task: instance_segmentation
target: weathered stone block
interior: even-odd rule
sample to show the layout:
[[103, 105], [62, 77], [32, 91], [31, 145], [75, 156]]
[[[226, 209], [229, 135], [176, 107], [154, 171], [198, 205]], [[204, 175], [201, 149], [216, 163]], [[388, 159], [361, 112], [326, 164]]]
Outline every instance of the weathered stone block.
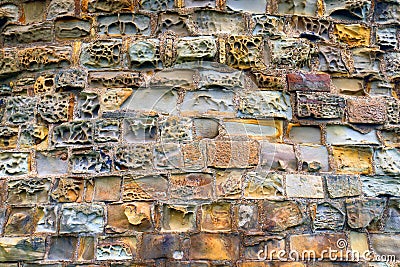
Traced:
[[148, 117], [150, 118], [141, 118], [133, 119], [135, 118], [124, 119], [123, 123], [124, 125], [124, 140], [129, 143], [133, 143], [138, 142], [138, 143], [155, 141], [157, 137], [157, 123], [154, 118]]
[[12, 176], [23, 175], [27, 174], [30, 170], [30, 155], [29, 153], [7, 152], [1, 152], [0, 155], [0, 176]]
[[247, 92], [240, 95], [239, 114], [240, 117], [254, 117], [258, 118], [273, 117], [289, 119], [289, 121], [292, 117], [292, 110], [289, 95], [274, 91], [260, 91], [256, 92]]
[[319, 127], [311, 126], [302, 126], [304, 125], [298, 126], [289, 124], [289, 130], [288, 128], [289, 133], [289, 137], [293, 142], [298, 143], [321, 144], [321, 130]]
[[373, 223], [375, 223], [380, 220], [383, 215], [384, 209], [386, 205], [386, 199], [346, 199], [346, 208], [348, 220], [347, 221], [348, 225], [352, 228], [362, 228], [367, 227]]
[[304, 222], [305, 218], [305, 212], [298, 202], [294, 201], [284, 201], [280, 202], [270, 201], [263, 201], [263, 214], [259, 216], [262, 218], [262, 224], [263, 230], [277, 232], [286, 230], [286, 229], [300, 225]]
[[351, 47], [366, 46], [368, 46], [370, 42], [370, 38], [371, 32], [370, 28], [364, 26], [359, 24], [335, 24], [333, 33], [336, 35], [339, 40], [347, 44]]
[[120, 121], [116, 120], [99, 120], [95, 122], [94, 141], [100, 143], [117, 142], [119, 141], [120, 133]]
[[159, 121], [160, 133], [160, 137], [162, 142], [168, 143], [177, 142], [181, 143], [182, 142], [187, 142], [192, 140], [192, 131], [193, 125], [191, 120], [186, 118], [182, 118], [171, 116], [166, 118]]
[[373, 197], [390, 196], [400, 196], [400, 183], [397, 177], [389, 176], [364, 176], [366, 177], [361, 177], [361, 180], [363, 189], [363, 193], [367, 196]]
[[392, 259], [396, 258], [396, 259], [400, 257], [399, 249], [400, 247], [400, 239], [399, 235], [372, 234], [370, 237], [371, 243], [371, 247], [375, 253], [382, 256], [382, 257], [386, 256], [386, 258], [391, 257]]
[[16, 127], [0, 127], [0, 148], [5, 149], [16, 148], [18, 139], [18, 128]]
[[263, 39], [260, 37], [236, 36], [230, 36], [227, 42], [227, 61], [226, 61], [229, 66], [240, 69], [259, 68], [263, 67], [262, 54], [264, 43]]
[[189, 21], [191, 21], [192, 28], [190, 30], [197, 33], [202, 35], [219, 34], [229, 34], [234, 35], [243, 34], [245, 30], [245, 23], [243, 18], [241, 14], [232, 14], [226, 13], [210, 10], [200, 10], [195, 12], [190, 16]]
[[191, 142], [193, 143], [183, 144], [182, 143], [181, 147], [183, 155], [184, 167], [186, 171], [199, 171], [203, 170], [206, 166], [207, 165], [206, 150], [206, 144], [202, 142]]
[[57, 220], [57, 206], [53, 206], [47, 205], [45, 206], [39, 207], [36, 216], [37, 221], [37, 225], [35, 231], [35, 233], [55, 233], [57, 229], [56, 230], [57, 224], [56, 225]]
[[381, 175], [396, 175], [400, 173], [400, 164], [399, 166], [400, 153], [395, 147], [394, 149], [380, 150], [376, 150], [374, 154], [374, 160], [375, 170], [376, 174]]
[[244, 183], [245, 185], [244, 197], [252, 199], [252, 198], [259, 199], [283, 199], [284, 195], [283, 180], [283, 176], [279, 174], [271, 172], [272, 173], [264, 172], [248, 172], [245, 177]]
[[345, 99], [337, 95], [330, 94], [324, 93], [307, 94], [303, 93], [297, 93], [296, 98], [296, 105], [297, 109], [296, 112], [298, 117], [305, 118], [327, 119], [339, 119], [343, 118], [344, 114], [345, 103]]
[[113, 15], [101, 15], [97, 17], [97, 21], [99, 34], [104, 35], [114, 36], [125, 35], [144, 35], [148, 36], [151, 32], [150, 17], [142, 14], [135, 15], [127, 13], [121, 13]]
[[63, 47], [47, 46], [45, 47], [35, 47], [22, 49], [18, 51], [19, 64], [23, 69], [32, 70], [38, 70], [46, 68], [64, 67], [68, 66], [71, 62], [72, 48], [68, 46]]
[[[168, 31], [172, 31], [175, 34], [179, 36], [186, 36], [190, 35], [190, 32], [188, 26], [188, 16], [186, 15], [181, 14], [173, 12], [164, 12], [158, 15], [158, 28], [157, 33], [164, 33]], [[174, 1], [170, 0], [165, 0], [163, 1], [169, 1], [171, 4]]]
[[270, 59], [272, 66], [277, 68], [292, 69], [300, 68], [309, 66], [311, 59], [315, 52], [315, 49], [311, 43], [307, 40], [292, 38], [283, 38], [285, 39], [270, 40], [270, 51], [271, 57]]
[[347, 101], [348, 113], [350, 123], [376, 123], [380, 124], [385, 123], [387, 119], [386, 114], [386, 106], [382, 98], [359, 98], [355, 99], [351, 99]]
[[117, 170], [136, 170], [136, 171], [152, 169], [152, 146], [143, 144], [137, 144], [139, 145], [124, 146], [118, 147], [115, 154], [115, 166]]
[[68, 164], [67, 157], [68, 159], [68, 154], [67, 150], [53, 150], [51, 151], [42, 151], [36, 153], [36, 165], [37, 171], [39, 176], [56, 175], [60, 175], [68, 173]]
[[60, 228], [60, 233], [99, 233], [103, 232], [104, 222], [104, 210], [103, 206], [96, 204], [64, 204], [61, 211]]
[[176, 62], [179, 63], [187, 61], [205, 60], [213, 58], [215, 56], [217, 49], [216, 42], [213, 37], [186, 37], [178, 39], [180, 40], [177, 43], [177, 57]]
[[132, 68], [137, 69], [159, 68], [162, 64], [159, 52], [159, 41], [154, 39], [150, 39], [146, 40], [137, 40], [130, 44], [128, 51], [130, 63]]
[[91, 86], [99, 88], [137, 88], [145, 85], [144, 74], [137, 72], [120, 72], [108, 71], [106, 72], [90, 72], [89, 75], [88, 81]]
[[306, 38], [312, 41], [315, 40], [329, 40], [330, 38], [331, 22], [327, 20], [323, 19], [306, 16], [292, 16], [290, 20], [289, 19], [290, 32], [293, 37], [301, 37]]
[[302, 162], [302, 169], [303, 171], [314, 172], [325, 172], [329, 171], [329, 167], [328, 152], [327, 148], [324, 146], [315, 146], [317, 145], [311, 146], [301, 145], [299, 146], [300, 154], [300, 158]]
[[318, 230], [339, 230], [343, 229], [345, 222], [345, 214], [339, 209], [329, 203], [326, 202], [321, 204], [312, 204], [310, 208], [311, 212], [312, 221], [313, 229]]
[[5, 76], [18, 72], [21, 70], [18, 60], [14, 60], [17, 56], [17, 51], [12, 49], [4, 49], [1, 51], [0, 58], [0, 75]]
[[336, 165], [337, 173], [344, 174], [368, 174], [372, 172], [372, 149], [368, 147], [352, 147], [346, 146], [342, 147], [336, 146], [333, 149], [334, 164]]
[[395, 49], [397, 48], [399, 44], [397, 38], [397, 29], [395, 28], [377, 28], [376, 33], [376, 42], [380, 47], [382, 49], [387, 50], [391, 49]]
[[321, 176], [307, 175], [299, 175], [287, 174], [286, 177], [286, 193], [288, 197], [301, 198], [324, 198], [323, 182]]
[[54, 185], [52, 191], [50, 195], [52, 199], [58, 202], [64, 203], [65, 202], [81, 202], [83, 198], [84, 188], [84, 181], [77, 179], [72, 179], [67, 178], [63, 179], [57, 179], [54, 183]]
[[103, 111], [111, 111], [120, 109], [121, 105], [129, 98], [133, 91], [131, 88], [118, 88], [114, 89], [108, 89], [100, 95], [100, 106]]
[[320, 44], [318, 47], [319, 49], [319, 70], [330, 73], [348, 73], [354, 71], [354, 60], [352, 59], [351, 52], [347, 49], [341, 46], [337, 45]]
[[207, 142], [207, 151], [208, 165], [219, 168], [249, 168], [258, 164], [259, 160], [259, 146], [258, 142], [254, 141], [216, 141], [212, 142]]
[[200, 225], [202, 230], [205, 231], [215, 232], [224, 231], [229, 231], [232, 229], [231, 206], [229, 203], [219, 203], [205, 204], [201, 206], [201, 220]]
[[194, 230], [196, 223], [196, 207], [191, 205], [182, 205], [164, 204], [162, 207], [162, 218], [161, 225], [163, 231], [184, 232]]
[[52, 0], [49, 5], [47, 9], [47, 19], [52, 19], [59, 16], [70, 15], [74, 14], [75, 5], [74, 0]]
[[48, 201], [48, 193], [50, 189], [51, 184], [51, 180], [47, 178], [42, 179], [31, 179], [11, 180], [7, 182], [8, 190], [8, 195], [7, 202], [11, 204], [21, 204], [40, 203], [44, 203]]
[[287, 76], [288, 87], [289, 91], [306, 91], [310, 92], [313, 91], [330, 92], [330, 75], [326, 74], [316, 73], [288, 73]]
[[71, 122], [63, 123], [55, 127], [54, 126], [52, 137], [52, 142], [55, 147], [69, 146], [78, 144], [83, 145], [87, 144], [91, 144], [93, 140], [93, 124], [88, 121], [75, 121]]
[[328, 192], [331, 198], [349, 197], [361, 195], [361, 184], [360, 180], [358, 176], [348, 175], [327, 175], [329, 176], [325, 176], [327, 187]]
[[150, 175], [146, 176], [127, 176], [123, 178], [123, 183], [122, 190], [123, 188], [122, 201], [148, 200], [153, 200], [155, 199], [160, 200], [164, 200], [167, 198], [167, 194], [168, 182], [166, 178], [160, 175]]
[[51, 42], [53, 38], [53, 31], [52, 24], [48, 22], [33, 24], [25, 26], [21, 25], [10, 25], [5, 28], [2, 33], [4, 37], [5, 42], [13, 45], [22, 43], [45, 42]]
[[327, 144], [338, 145], [379, 145], [380, 143], [377, 136], [377, 133], [374, 129], [367, 133], [363, 133], [346, 126], [334, 125], [329, 125], [326, 129], [327, 136], [326, 139]]
[[86, 6], [87, 11], [92, 12], [116, 12], [120, 11], [129, 10], [132, 8], [133, 2], [132, 0], [117, 0], [113, 1], [105, 0], [88, 0]]
[[0, 262], [11, 261], [18, 261], [23, 260], [27, 261], [32, 260], [43, 260], [45, 253], [45, 238], [41, 237], [2, 237], [0, 240], [0, 246], [3, 252], [0, 258]]
[[66, 261], [70, 261], [74, 259], [75, 258], [76, 248], [77, 250], [78, 239], [75, 237], [65, 236], [61, 236], [63, 237], [52, 237], [49, 244], [50, 248], [47, 258], [49, 260], [59, 261], [61, 260]]
[[257, 205], [252, 203], [247, 203], [249, 204], [244, 204], [237, 206], [236, 205], [235, 213], [236, 215], [235, 220], [237, 220], [238, 227], [243, 230], [248, 231], [255, 231], [259, 229], [258, 217], [259, 215], [259, 209]]
[[253, 15], [252, 18], [254, 23], [254, 27], [252, 31], [253, 36], [254, 35], [264, 35], [269, 36], [273, 38], [277, 37], [284, 36], [284, 27], [285, 23], [283, 19], [283, 18], [277, 16], [263, 15]]
[[390, 199], [388, 203], [388, 214], [384, 221], [384, 228], [385, 232], [397, 232], [399, 231], [400, 221], [400, 201], [397, 197], [396, 199]]
[[325, 259], [329, 258], [329, 254], [330, 253], [326, 253], [330, 248], [332, 253], [330, 256], [333, 257], [339, 257], [339, 255], [346, 255], [347, 248], [342, 246], [343, 241], [347, 243], [345, 234], [339, 233], [335, 234], [315, 234], [293, 235], [290, 238], [290, 251], [297, 251], [301, 255], [307, 255], [305, 251], [310, 251], [314, 252], [315, 257], [319, 259]]
[[34, 214], [35, 210], [31, 208], [26, 207], [12, 207], [10, 213], [9, 211], [8, 219], [4, 227], [4, 235], [29, 235], [33, 233], [35, 223]]
[[63, 122], [67, 121], [70, 113], [70, 95], [65, 93], [59, 94], [51, 94], [53, 95], [48, 94], [42, 97], [38, 105], [38, 112], [41, 118], [48, 123], [52, 123]]
[[207, 199], [212, 197], [213, 193], [213, 178], [211, 174], [205, 173], [189, 173], [187, 174], [175, 174], [171, 175], [170, 180], [170, 191], [171, 197], [181, 199]]
[[202, 234], [195, 234], [190, 237], [190, 243], [191, 245], [189, 253], [189, 259], [220, 260], [235, 260], [240, 256], [238, 255], [239, 249], [239, 237], [236, 235], [210, 234], [200, 233]]
[[151, 230], [153, 226], [152, 206], [151, 203], [143, 202], [133, 202], [133, 203], [110, 205], [108, 206], [106, 231], [112, 233], [121, 233], [133, 231], [137, 231], [142, 232]]
[[179, 236], [175, 234], [162, 234], [164, 235], [156, 234], [145, 234], [143, 237], [143, 244], [141, 248], [141, 254], [144, 255], [144, 259], [155, 259], [166, 258], [172, 259], [175, 252], [180, 252], [182, 247], [181, 246], [181, 242]]
[[172, 0], [142, 0], [138, 3], [140, 3], [140, 7], [145, 10], [156, 11], [161, 11], [167, 9], [171, 9], [174, 5], [174, 1]]
[[181, 108], [181, 114], [184, 116], [197, 116], [208, 115], [229, 117], [233, 117], [236, 113], [234, 102], [235, 93], [225, 90], [203, 90], [201, 91], [194, 91], [186, 92], [183, 101]]
[[11, 123], [16, 124], [29, 122], [34, 120], [34, 112], [36, 105], [36, 99], [34, 98], [29, 97], [15, 96], [16, 97], [11, 97], [7, 98], [6, 110], [5, 114], [8, 122]]
[[371, 3], [367, 1], [358, 0], [354, 1], [350, 1], [340, 0], [339, 1], [333, 0], [326, 0], [325, 3], [325, 15], [327, 15], [334, 19], [353, 20], [351, 21], [358, 20], [366, 20], [369, 14], [371, 7]]
[[315, 16], [317, 11], [317, 1], [315, 0], [300, 0], [302, 1], [296, 0], [279, 0], [276, 4], [277, 6], [275, 12], [281, 15], [300, 15]]
[[351, 78], [333, 78], [332, 81], [333, 85], [338, 89], [341, 94], [356, 96], [360, 96], [365, 95], [364, 86], [365, 88], [365, 83], [363, 79]]
[[87, 151], [81, 150], [83, 151], [77, 150], [73, 151], [72, 155], [69, 159], [72, 169], [72, 173], [101, 173], [110, 172], [111, 168], [112, 160], [107, 149], [100, 148], [97, 150]]
[[163, 170], [180, 169], [184, 167], [184, 163], [183, 154], [181, 148], [179, 144], [173, 143], [161, 143], [154, 146], [153, 155], [153, 162], [155, 169]]
[[89, 68], [112, 68], [120, 66], [121, 57], [120, 53], [121, 49], [121, 45], [120, 41], [116, 40], [105, 40], [103, 41], [96, 41], [92, 43], [86, 43], [82, 45], [82, 50], [80, 60], [81, 64]]
[[260, 143], [261, 145], [261, 156], [260, 165], [269, 170], [293, 171], [297, 170], [297, 161], [293, 146], [285, 144], [271, 143], [264, 141]]
[[233, 169], [231, 170], [217, 170], [215, 179], [216, 193], [219, 198], [230, 199], [236, 199], [240, 198], [242, 189], [243, 170], [237, 169]]
[[96, 259], [100, 261], [111, 260], [132, 260], [136, 255], [138, 248], [137, 249], [138, 244], [138, 240], [136, 236], [121, 236], [119, 237], [103, 237], [99, 238], [99, 242], [95, 250]]

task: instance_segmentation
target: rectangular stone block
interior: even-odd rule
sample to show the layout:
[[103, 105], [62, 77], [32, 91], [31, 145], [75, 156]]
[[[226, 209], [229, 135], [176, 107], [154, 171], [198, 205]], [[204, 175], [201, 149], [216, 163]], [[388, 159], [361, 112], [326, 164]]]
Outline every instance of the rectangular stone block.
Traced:
[[302, 160], [302, 169], [303, 171], [314, 172], [328, 172], [330, 168], [329, 166], [328, 151], [326, 147], [325, 146], [321, 146], [313, 145], [314, 146], [306, 145], [299, 145], [300, 157], [301, 162]]
[[[334, 19], [342, 19], [352, 21], [363, 20], [365, 21], [369, 12], [371, 9], [371, 2], [363, 2], [358, 0], [353, 3], [348, 2], [344, 0], [334, 1], [336, 0], [328, 0], [324, 3], [326, 4], [325, 11], [325, 15], [330, 17]], [[355, 8], [354, 5], [360, 6], [360, 9]], [[343, 15], [341, 14], [346, 13]]]
[[0, 262], [13, 261], [19, 261], [23, 260], [25, 261], [40, 260], [44, 260], [45, 250], [45, 239], [42, 237], [2, 237], [0, 240], [0, 246], [2, 250], [2, 253], [0, 257]]
[[219, 168], [250, 168], [258, 164], [259, 160], [259, 146], [258, 142], [254, 141], [216, 141], [207, 143], [208, 165]]
[[380, 124], [385, 123], [387, 119], [386, 114], [386, 106], [382, 98], [362, 98], [358, 98], [353, 100], [353, 99], [348, 100], [347, 103], [348, 113], [350, 123], [375, 123]]
[[312, 56], [314, 55], [315, 51], [312, 47], [311, 43], [307, 40], [303, 39], [291, 38], [281, 38], [283, 39], [271, 40], [269, 41], [270, 61], [272, 67], [279, 69], [296, 69], [304, 67], [308, 67]]
[[97, 41], [90, 43], [86, 43], [82, 44], [82, 51], [80, 57], [80, 63], [85, 66], [89, 68], [114, 68], [120, 66], [121, 57], [120, 53], [121, 47], [121, 42], [117, 40], [104, 40], [102, 41]]
[[50, 249], [47, 258], [49, 260], [59, 261], [63, 260], [64, 261], [71, 261], [75, 258], [76, 248], [77, 250], [78, 239], [75, 237], [66, 236], [63, 236], [59, 237], [52, 237], [50, 240], [50, 245], [49, 243]]
[[189, 253], [189, 258], [196, 260], [234, 260], [238, 259], [239, 255], [239, 238], [237, 235], [209, 234], [202, 233], [200, 234], [193, 234], [190, 238], [191, 247]]
[[282, 118], [290, 120], [292, 117], [292, 110], [289, 95], [285, 94], [281, 92], [273, 91], [257, 91], [240, 95], [239, 110], [239, 117], [262, 118]]
[[244, 184], [245, 184], [244, 195], [246, 198], [253, 199], [283, 199], [284, 195], [283, 180], [283, 176], [279, 174], [272, 172], [248, 172], [245, 177]]
[[201, 35], [222, 34], [230, 34], [234, 35], [243, 34], [245, 31], [245, 23], [243, 18], [241, 14], [233, 14], [223, 13], [218, 11], [208, 10], [198, 10], [191, 16], [190, 20], [193, 26], [190, 30], [196, 32]]
[[370, 198], [366, 199], [346, 199], [347, 224], [352, 228], [358, 229], [359, 228], [372, 227], [372, 228], [376, 227], [379, 222], [382, 218], [386, 204], [386, 200], [377, 198]]
[[160, 68], [162, 65], [159, 48], [159, 39], [150, 39], [142, 40], [138, 39], [131, 43], [128, 49], [128, 53], [129, 59], [130, 64], [133, 69], [149, 69]]
[[107, 210], [107, 218], [106, 233], [124, 233], [145, 232], [153, 230], [153, 213], [152, 211], [154, 208], [151, 202], [130, 202], [132, 203], [116, 204], [108, 205]]
[[69, 66], [71, 62], [72, 52], [72, 48], [69, 46], [62, 47], [48, 46], [44, 46], [42, 47], [34, 47], [22, 49], [18, 51], [18, 58], [20, 66], [24, 69], [29, 70], [38, 70], [48, 68], [53, 68], [64, 67]]
[[137, 88], [145, 85], [144, 76], [141, 72], [123, 72], [107, 71], [99, 72], [95, 72], [89, 72], [88, 82], [90, 86], [98, 88]]
[[288, 197], [301, 198], [324, 198], [323, 182], [321, 176], [307, 175], [301, 175], [287, 174], [286, 177], [286, 193]]
[[314, 73], [289, 73], [287, 75], [288, 87], [289, 91], [301, 91], [314, 92], [312, 91], [321, 92], [330, 92], [330, 74]]
[[305, 126], [303, 125], [299, 126], [295, 124], [289, 124], [288, 127], [288, 136], [293, 142], [298, 143], [319, 144], [321, 144], [321, 130], [319, 127], [311, 126]]
[[181, 242], [179, 236], [175, 234], [159, 234], [161, 235], [153, 234], [147, 234], [143, 236], [143, 241], [141, 249], [141, 255], [144, 255], [144, 259], [155, 259], [166, 258], [172, 259], [175, 251], [181, 252]]
[[125, 176], [123, 182], [123, 190], [122, 201], [126, 202], [138, 200], [152, 200], [156, 199], [161, 200], [165, 200], [167, 197], [168, 182], [166, 178], [160, 175], [149, 175], [147, 176]]
[[303, 118], [329, 119], [339, 119], [343, 118], [344, 114], [345, 103], [345, 99], [337, 95], [330, 94], [326, 93], [322, 94], [322, 93], [307, 94], [303, 93], [297, 93], [296, 98], [296, 105], [297, 109], [296, 112], [298, 117]]
[[105, 148], [100, 148], [97, 150], [90, 150], [92, 151], [84, 150], [74, 150], [71, 157], [69, 159], [70, 164], [72, 168], [72, 173], [93, 173], [91, 174], [100, 173], [104, 173], [111, 172], [112, 159], [109, 151]]
[[216, 42], [213, 37], [183, 37], [178, 40], [177, 45], [176, 51], [177, 55], [176, 62], [179, 63], [204, 59], [203, 60], [211, 59], [215, 56], [217, 49]]
[[261, 146], [261, 154], [260, 165], [264, 167], [272, 170], [287, 171], [297, 171], [297, 159], [294, 150], [293, 145], [266, 142], [265, 141], [260, 142]]
[[103, 232], [104, 224], [104, 207], [100, 205], [96, 204], [64, 204], [61, 211], [60, 228], [60, 233], [99, 233]]
[[28, 153], [12, 152], [1, 152], [0, 155], [0, 176], [10, 176], [25, 175], [29, 173], [30, 169], [30, 154]]
[[368, 174], [372, 172], [372, 149], [368, 147], [354, 147], [344, 146], [342, 147], [338, 146], [333, 147], [333, 152], [334, 162], [336, 166], [337, 173], [342, 174]]
[[362, 191], [361, 190], [361, 184], [360, 180], [358, 176], [348, 175], [329, 175], [324, 177], [326, 178], [328, 192], [331, 198], [349, 197], [361, 195]]
[[121, 236], [119, 237], [100, 237], [98, 241], [97, 248], [96, 246], [95, 251], [96, 259], [100, 261], [113, 260], [131, 260], [136, 256], [138, 248], [138, 241], [136, 236]]
[[240, 169], [233, 169], [227, 170], [221, 169], [223, 170], [217, 170], [216, 173], [215, 183], [216, 189], [216, 194], [218, 198], [231, 199], [239, 199], [241, 195], [242, 190], [242, 186], [243, 176], [244, 170]]
[[214, 189], [213, 182], [213, 178], [211, 174], [205, 173], [188, 173], [186, 174], [172, 174], [170, 178], [170, 193], [171, 197], [181, 199], [208, 199], [212, 197]]
[[375, 253], [382, 256], [382, 259], [385, 255], [388, 260], [392, 261], [396, 259], [400, 258], [400, 236], [398, 235], [372, 234], [370, 237], [371, 243], [371, 247]]
[[333, 33], [336, 35], [339, 40], [347, 44], [351, 47], [366, 46], [368, 46], [370, 42], [371, 29], [362, 25], [358, 24], [335, 24]]
[[376, 174], [381, 175], [398, 175], [400, 172], [400, 164], [399, 166], [400, 153], [398, 149], [394, 148], [390, 149], [383, 150], [381, 149], [375, 151], [374, 156], [374, 162], [375, 170]]
[[54, 183], [51, 194], [50, 195], [52, 199], [56, 201], [61, 203], [64, 202], [82, 202], [83, 198], [84, 190], [84, 181], [79, 179], [60, 178], [55, 180]]
[[346, 126], [334, 125], [328, 125], [326, 129], [327, 136], [326, 139], [327, 144], [338, 145], [378, 145], [381, 143], [378, 139], [376, 130], [372, 130], [367, 133], [363, 133]]
[[[48, 195], [50, 188], [51, 184], [51, 180], [47, 178], [42, 179], [28, 179], [12, 180], [8, 181], [8, 197], [7, 201], [11, 204], [23, 204], [40, 203], [44, 203], [48, 201]], [[5, 187], [0, 188], [5, 191]]]
[[[335, 234], [315, 234], [293, 235], [290, 238], [290, 251], [297, 251], [301, 255], [305, 255], [306, 259], [309, 255], [311, 260], [324, 258], [325, 259], [329, 258], [329, 253], [323, 252], [324, 251], [329, 251], [329, 247], [332, 252], [332, 257], [339, 257], [341, 252], [344, 256], [347, 251], [347, 247], [342, 247], [342, 243], [347, 244], [347, 240], [346, 235], [341, 233]], [[307, 253], [307, 251], [312, 253]]]
[[365, 195], [370, 197], [393, 196], [400, 196], [400, 182], [397, 177], [389, 176], [362, 176], [361, 178], [362, 186], [362, 190]]
[[243, 136], [244, 134], [249, 138], [258, 140], [261, 139], [266, 139], [272, 142], [282, 140], [283, 128], [283, 121], [281, 120], [273, 121], [275, 120], [265, 120], [243, 119], [225, 119], [223, 124], [228, 135], [231, 136]]
[[84, 38], [90, 35], [91, 24], [91, 20], [73, 18], [71, 17], [68, 17], [64, 18], [56, 19], [54, 29], [55, 27], [55, 36], [59, 39], [77, 39]]
[[263, 230], [275, 232], [280, 232], [292, 227], [298, 226], [304, 223], [305, 219], [305, 211], [299, 202], [293, 201], [267, 201], [269, 200], [261, 202], [263, 203], [263, 218], [260, 213], [260, 218], [263, 222], [262, 226]]
[[186, 205], [164, 204], [160, 209], [162, 214], [161, 223], [161, 227], [162, 231], [169, 232], [182, 232], [193, 231], [196, 227], [196, 206], [192, 205]]
[[236, 111], [234, 101], [235, 96], [234, 92], [222, 90], [218, 90], [214, 89], [215, 90], [190, 91], [185, 94], [181, 108], [181, 114], [184, 116], [198, 116], [207, 115], [229, 117], [235, 117]]

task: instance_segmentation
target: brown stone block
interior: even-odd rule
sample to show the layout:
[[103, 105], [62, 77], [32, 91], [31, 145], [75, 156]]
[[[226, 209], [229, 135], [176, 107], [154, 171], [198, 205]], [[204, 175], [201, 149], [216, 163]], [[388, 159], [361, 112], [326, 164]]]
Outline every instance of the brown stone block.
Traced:
[[364, 26], [359, 24], [335, 24], [334, 31], [333, 30], [334, 35], [336, 35], [339, 40], [346, 43], [351, 47], [364, 46], [368, 46], [370, 42], [370, 36], [371, 32], [370, 28]]
[[333, 155], [337, 170], [337, 173], [344, 174], [370, 174], [372, 171], [372, 149], [363, 147], [353, 147], [343, 146], [345, 147], [333, 146]]
[[172, 174], [170, 178], [170, 198], [187, 199], [208, 199], [212, 198], [214, 189], [213, 182], [213, 178], [212, 174], [204, 173], [189, 173], [185, 174]]
[[289, 91], [306, 91], [310, 92], [311, 91], [330, 92], [330, 75], [323, 73], [288, 73], [287, 76], [288, 87]]
[[35, 217], [34, 219], [35, 214], [35, 210], [31, 208], [19, 207], [13, 207], [10, 212], [8, 216], [8, 219], [4, 227], [4, 234], [7, 235], [22, 235], [31, 234], [33, 230], [35, 223]]
[[162, 214], [161, 213], [162, 219], [162, 231], [169, 231], [184, 232], [192, 230], [196, 227], [196, 207], [192, 205], [180, 205], [164, 204], [161, 210]]
[[386, 106], [384, 100], [381, 98], [360, 98], [362, 97], [356, 99], [348, 100], [347, 110], [349, 118], [349, 122], [354, 123], [373, 123], [380, 124], [385, 123], [387, 118], [386, 111]]
[[50, 248], [47, 259], [49, 260], [60, 261], [60, 260], [65, 261], [70, 261], [74, 260], [78, 242], [78, 240], [76, 237], [66, 236], [61, 236], [59, 237], [52, 237], [50, 241]]
[[297, 161], [293, 146], [294, 145], [281, 144], [265, 142], [261, 142], [261, 165], [265, 168], [273, 170], [286, 171], [293, 171], [297, 170]]
[[294, 201], [284, 201], [280, 202], [270, 201], [264, 201], [263, 206], [263, 213], [260, 215], [260, 219], [263, 223], [263, 229], [267, 231], [282, 231], [287, 229], [291, 227], [298, 226], [304, 222], [305, 214], [303, 209], [298, 202]]
[[133, 202], [124, 204], [108, 205], [107, 210], [107, 221], [106, 232], [113, 233], [123, 233], [129, 231], [139, 231], [141, 232], [150, 230], [153, 226], [152, 211], [151, 213], [152, 205], [150, 202]]
[[[332, 252], [332, 257], [336, 256], [339, 257], [341, 250], [344, 256], [348, 248], [341, 245], [347, 245], [346, 235], [341, 233], [336, 234], [315, 234], [293, 235], [290, 238], [290, 250], [298, 252], [300, 256], [305, 255], [306, 257], [310, 255], [311, 260], [316, 259], [329, 259], [330, 256], [328, 252], [330, 248]], [[312, 253], [306, 253], [310, 251]], [[332, 250], [337, 250], [335, 252]]]
[[202, 234], [196, 234], [191, 236], [190, 241], [190, 250], [189, 257], [190, 259], [217, 260], [234, 260], [238, 258], [239, 254], [239, 237], [236, 235], [210, 234], [200, 233]]
[[150, 259], [169, 258], [173, 258], [174, 252], [182, 250], [180, 239], [178, 235], [170, 234], [166, 234], [162, 235], [162, 234], [157, 235], [155, 234], [147, 234], [143, 236], [140, 256], [144, 259]]
[[364, 228], [369, 226], [373, 226], [382, 218], [386, 203], [385, 199], [347, 199], [346, 202], [346, 208], [348, 220], [347, 221], [348, 225], [352, 228]]
[[121, 193], [121, 189], [122, 177], [110, 176], [112, 177], [98, 177], [94, 178], [92, 182], [93, 190], [92, 197], [88, 197], [88, 191], [86, 191], [86, 193], [85, 198], [89, 200], [91, 199], [94, 201], [118, 201], [120, 198]]
[[233, 169], [231, 170], [217, 170], [216, 173], [216, 193], [219, 198], [223, 198], [236, 199], [240, 198], [242, 190], [243, 170], [237, 169]]
[[204, 231], [212, 231], [210, 232], [219, 231], [230, 231], [232, 228], [231, 207], [231, 203], [213, 203], [211, 204], [206, 204], [202, 205], [201, 210], [201, 229]]
[[136, 256], [137, 252], [138, 241], [136, 236], [120, 236], [116, 237], [99, 237], [96, 249], [96, 260], [132, 260]]
[[216, 141], [207, 143], [208, 165], [213, 167], [220, 168], [249, 168], [258, 164], [259, 160], [259, 146], [258, 142], [254, 141]]
[[61, 178], [56, 180], [54, 187], [50, 195], [52, 199], [58, 202], [82, 202], [82, 200], [84, 189], [84, 181], [77, 179], [70, 179], [66, 178], [66, 179]]

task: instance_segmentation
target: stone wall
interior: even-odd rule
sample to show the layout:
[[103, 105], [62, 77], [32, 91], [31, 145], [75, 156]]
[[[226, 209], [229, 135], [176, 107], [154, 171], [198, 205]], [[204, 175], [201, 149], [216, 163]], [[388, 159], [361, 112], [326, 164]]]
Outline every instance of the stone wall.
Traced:
[[[1, 51], [0, 61], [0, 266], [145, 266], [190, 267], [233, 266], [248, 267], [287, 266], [389, 266], [389, 263], [372, 261], [400, 259], [400, 140], [399, 136], [400, 110], [400, 63], [399, 42], [400, 2], [393, 0], [33, 0], [0, 0]], [[366, 254], [360, 259], [345, 256], [347, 252]], [[301, 254], [314, 252], [309, 261]]]

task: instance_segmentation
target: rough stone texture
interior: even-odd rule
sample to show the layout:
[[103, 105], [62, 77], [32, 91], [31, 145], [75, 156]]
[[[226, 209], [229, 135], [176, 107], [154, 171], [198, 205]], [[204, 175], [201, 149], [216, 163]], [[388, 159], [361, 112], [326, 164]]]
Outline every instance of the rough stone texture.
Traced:
[[[400, 206], [400, 137], [400, 57], [399, 46], [400, 2], [395, 0], [13, 0], [0, 0], [0, 267], [120, 267], [125, 266], [148, 267], [388, 267], [389, 263], [375, 261], [372, 256], [358, 260], [329, 259], [323, 249], [338, 249], [362, 253], [367, 250], [379, 255], [393, 254], [399, 258]], [[282, 259], [272, 250], [295, 251], [301, 254], [313, 250], [317, 259]], [[259, 252], [266, 249], [266, 259], [259, 259]]]

